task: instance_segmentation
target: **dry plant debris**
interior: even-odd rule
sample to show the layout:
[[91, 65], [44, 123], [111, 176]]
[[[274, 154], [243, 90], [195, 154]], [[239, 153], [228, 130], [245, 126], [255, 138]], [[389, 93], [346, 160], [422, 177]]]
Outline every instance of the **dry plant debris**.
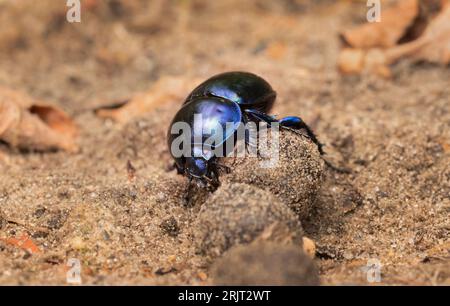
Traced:
[[41, 252], [39, 248], [33, 241], [25, 232], [24, 234], [23, 234], [17, 238], [13, 237], [7, 238], [0, 238], [0, 241], [2, 241], [8, 244], [24, 250], [31, 254], [37, 254]]
[[61, 149], [72, 152], [77, 150], [76, 138], [78, 130], [71, 118], [63, 111], [57, 107], [44, 102], [38, 101], [23, 93], [12, 90], [8, 88], [0, 88], [0, 139], [13, 147], [31, 150], [42, 150]]
[[190, 90], [195, 89], [195, 85], [200, 83], [200, 80], [195, 78], [193, 79], [185, 77], [163, 77], [156, 82], [147, 92], [137, 94], [122, 105], [117, 108], [110, 109], [110, 107], [101, 108], [96, 112], [99, 117], [112, 119], [119, 123], [124, 124], [136, 118], [153, 111], [164, 104], [171, 103], [182, 102], [184, 98], [188, 96]]
[[354, 48], [360, 48], [364, 49], [376, 47], [388, 48], [397, 44], [397, 43], [417, 16], [419, 12], [419, 4], [417, 0], [404, 0], [398, 2], [396, 6], [382, 10], [382, 18], [381, 22], [367, 23], [356, 28], [345, 31], [342, 35], [342, 37], [347, 44]]
[[442, 1], [440, 12], [429, 21], [424, 31], [417, 38], [405, 43], [398, 43], [407, 31], [420, 26], [415, 24], [418, 15], [419, 1], [415, 0], [401, 1], [399, 5], [395, 6], [383, 13], [383, 20], [379, 23], [365, 24], [355, 29], [344, 32], [342, 36], [344, 41], [349, 47], [343, 48], [338, 60], [338, 69], [345, 74], [357, 74], [367, 71], [385, 77], [391, 77], [389, 66], [404, 58], [409, 58], [413, 61], [423, 61], [445, 65], [450, 64], [450, 1]]

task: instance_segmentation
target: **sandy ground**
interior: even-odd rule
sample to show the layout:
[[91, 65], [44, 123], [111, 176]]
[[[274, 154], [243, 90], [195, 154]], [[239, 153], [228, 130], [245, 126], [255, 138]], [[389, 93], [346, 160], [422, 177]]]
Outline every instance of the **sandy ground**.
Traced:
[[[242, 237], [233, 232], [241, 215], [231, 208], [214, 230], [227, 242], [248, 243], [275, 221], [287, 222], [290, 234], [305, 235], [316, 242], [316, 263], [322, 284], [368, 284], [364, 269], [369, 259], [381, 262], [381, 284], [450, 284], [450, 102], [450, 69], [427, 64], [414, 64], [404, 61], [393, 67], [393, 79], [383, 80], [369, 75], [341, 77], [334, 68], [340, 45], [338, 32], [363, 20], [366, 6], [332, 1], [198, 1], [180, 1], [170, 5], [143, 1], [85, 1], [81, 24], [66, 23], [64, 1], [42, 0], [39, 6], [32, 1], [0, 1], [0, 31], [0, 84], [24, 91], [36, 97], [57, 103], [72, 115], [80, 127], [80, 152], [75, 154], [63, 152], [44, 153], [18, 151], [0, 143], [0, 237], [4, 239], [29, 235], [42, 252], [33, 254], [0, 241], [0, 284], [66, 284], [67, 260], [74, 258], [81, 260], [83, 284], [214, 284], [208, 254], [217, 254], [202, 237], [209, 220], [221, 213], [217, 203], [241, 203], [252, 209], [241, 211], [255, 220]], [[312, 126], [323, 143], [329, 160], [339, 166], [349, 169], [351, 173], [338, 173], [323, 166], [309, 141], [288, 135], [282, 147], [286, 155], [278, 172], [245, 180], [245, 166], [237, 166], [235, 176], [224, 177], [224, 188], [237, 191], [231, 195], [223, 189], [212, 195], [199, 192], [197, 200], [186, 204], [185, 195], [187, 180], [169, 169], [171, 161], [165, 141], [168, 125], [178, 106], [169, 103], [122, 126], [96, 117], [93, 110], [150, 88], [161, 76], [196, 77], [205, 78], [227, 70], [245, 70], [259, 74], [269, 81], [279, 94], [274, 113], [281, 115], [300, 115]], [[285, 192], [307, 204], [307, 211], [294, 213]], [[126, 172], [129, 161], [136, 170], [134, 179]], [[294, 237], [289, 241], [300, 249], [301, 243]], [[299, 175], [286, 182], [292, 170]]]

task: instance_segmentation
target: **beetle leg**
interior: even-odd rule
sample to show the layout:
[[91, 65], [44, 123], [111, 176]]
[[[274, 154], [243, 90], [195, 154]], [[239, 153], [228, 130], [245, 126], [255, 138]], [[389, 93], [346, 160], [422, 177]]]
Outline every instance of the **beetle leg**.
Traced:
[[220, 186], [219, 175], [218, 171], [216, 170], [218, 169], [213, 169], [211, 172], [211, 182], [214, 188], [216, 188]]
[[[256, 126], [256, 131], [249, 132], [246, 128], [245, 133], [245, 137], [244, 142], [245, 140], [245, 145], [246, 153], [250, 154], [250, 147], [252, 150], [256, 150], [257, 155], [259, 155], [258, 147], [257, 142], [257, 137], [254, 137], [255, 134], [257, 134], [257, 128]], [[246, 113], [245, 111], [243, 114], [244, 119], [243, 120], [244, 125], [248, 124], [247, 123], [252, 121], [249, 117], [251, 116]]]
[[[263, 121], [267, 123], [270, 127], [272, 122], [278, 122], [282, 128], [292, 131], [310, 139], [316, 144], [321, 155], [324, 155], [325, 153], [323, 150], [323, 144], [319, 142], [316, 136], [310, 127], [299, 117], [294, 117], [292, 116], [283, 118], [278, 120], [274, 117], [253, 109], [246, 109], [245, 112], [253, 118], [258, 121]], [[306, 135], [300, 132], [302, 129], [306, 131]]]
[[176, 169], [177, 170], [177, 174], [184, 174], [184, 170], [179, 168], [179, 167], [176, 162], [172, 162], [174, 163], [169, 163], [166, 167], [166, 171], [169, 172], [170, 172]]
[[300, 130], [302, 129], [306, 131], [307, 135], [307, 137], [311, 139], [317, 146], [321, 155], [325, 154], [323, 150], [323, 144], [319, 142], [319, 141], [316, 136], [312, 130], [300, 117], [290, 116], [289, 117], [285, 117], [279, 120], [281, 126], [284, 128], [295, 130]]
[[216, 167], [225, 171], [225, 173], [229, 173], [231, 172], [231, 168], [225, 165], [218, 162], [214, 162], [213, 166], [214, 164]]
[[[258, 120], [262, 120], [268, 123], [269, 127], [271, 122], [279, 122], [280, 126], [285, 129], [292, 131], [310, 139], [316, 144], [321, 155], [325, 155], [325, 152], [323, 150], [323, 144], [319, 142], [316, 136], [310, 127], [299, 117], [292, 116], [281, 118], [283, 119], [278, 120], [274, 117], [260, 112], [255, 110], [245, 110], [249, 113], [253, 114]], [[329, 161], [323, 157], [322, 158], [325, 163], [330, 169], [339, 173], [351, 173], [351, 170], [345, 168], [341, 168], [334, 165]], [[300, 132], [302, 129], [306, 131], [306, 135]]]
[[185, 172], [183, 168], [182, 168], [175, 162], [173, 166], [177, 171], [178, 174], [184, 174], [184, 172]]
[[211, 170], [210, 174], [209, 175], [211, 176], [205, 176], [200, 179], [202, 181], [207, 185], [211, 186], [213, 190], [217, 189], [219, 187], [220, 183], [218, 179], [218, 177], [216, 173], [216, 170]]
[[270, 115], [264, 113], [254, 109], [245, 109], [244, 112], [252, 119], [253, 119], [258, 122], [264, 121], [265, 122], [270, 126], [270, 123], [278, 122], [278, 120], [274, 117]]

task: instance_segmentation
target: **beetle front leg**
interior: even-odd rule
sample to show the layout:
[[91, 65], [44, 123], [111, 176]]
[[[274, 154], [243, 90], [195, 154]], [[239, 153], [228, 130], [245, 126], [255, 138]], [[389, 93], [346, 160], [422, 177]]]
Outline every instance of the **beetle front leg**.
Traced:
[[[253, 130], [251, 131], [250, 131], [246, 129], [245, 132], [244, 138], [245, 144], [245, 149], [247, 153], [250, 153], [250, 149], [255, 150], [257, 155], [259, 155], [258, 148], [258, 141], [257, 137], [254, 137], [255, 135], [258, 131], [258, 127], [255, 126]], [[242, 114], [244, 115], [242, 121], [244, 125], [245, 126], [250, 122], [252, 121], [249, 114], [245, 112]]]
[[211, 180], [210, 182], [213, 187], [213, 188], [217, 189], [220, 185], [219, 176], [217, 170], [213, 170], [215, 171], [212, 171], [211, 176]]
[[316, 136], [312, 130], [300, 117], [293, 116], [289, 116], [281, 119], [279, 121], [281, 127], [295, 130], [299, 130], [304, 129], [306, 132], [308, 137], [316, 144], [321, 155], [325, 154], [323, 150], [323, 144], [319, 142]]
[[215, 170], [211, 170], [208, 176], [203, 176], [205, 177], [200, 178], [206, 185], [207, 186], [211, 187], [210, 190], [213, 191], [218, 190], [216, 189], [220, 186], [220, 182], [218, 176], [217, 169], [213, 169]]
[[278, 120], [274, 117], [253, 109], [246, 109], [245, 111], [247, 115], [253, 118], [258, 122], [263, 121], [267, 123], [270, 128], [271, 123], [278, 122], [282, 128], [298, 133], [299, 130], [304, 129], [307, 134], [299, 133], [303, 136], [310, 138], [317, 146], [320, 154], [323, 155], [325, 154], [323, 150], [323, 144], [319, 142], [317, 138], [309, 126], [299, 117], [290, 116]]
[[185, 170], [183, 167], [181, 167], [175, 162], [173, 166], [177, 171], [177, 174], [184, 174]]
[[176, 162], [172, 163], [171, 163], [166, 166], [166, 171], [168, 172], [172, 172], [170, 171], [176, 170], [178, 175], [182, 175], [185, 174], [185, 169], [177, 164]]

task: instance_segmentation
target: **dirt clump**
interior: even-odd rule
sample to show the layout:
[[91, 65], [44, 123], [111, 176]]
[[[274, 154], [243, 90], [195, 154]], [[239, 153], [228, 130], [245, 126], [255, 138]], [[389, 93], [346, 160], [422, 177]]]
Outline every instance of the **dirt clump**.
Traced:
[[[324, 169], [324, 163], [320, 156], [316, 145], [307, 139], [300, 135], [291, 131], [281, 130], [279, 136], [279, 154], [277, 154], [277, 160], [273, 161], [262, 156], [256, 157], [237, 158], [235, 159], [230, 158], [226, 159], [226, 165], [230, 166], [232, 170], [229, 174], [225, 175], [223, 179], [230, 182], [236, 182], [250, 184], [271, 192], [275, 195], [286, 205], [291, 208], [300, 219], [304, 219], [314, 204], [319, 190], [321, 186], [322, 176]], [[267, 149], [271, 148], [270, 141]]]
[[[274, 196], [268, 192], [253, 186], [239, 183], [224, 184], [205, 202], [200, 210], [196, 223], [195, 237], [199, 253], [203, 254], [212, 258], [219, 256], [228, 249], [236, 245], [250, 243], [259, 236], [266, 230], [278, 223], [290, 230], [285, 232], [287, 236], [292, 236], [294, 240], [301, 241], [303, 231], [300, 223], [294, 213]], [[285, 236], [278, 239], [286, 239], [287, 237]]]
[[224, 256], [215, 263], [212, 269], [212, 273], [213, 281], [215, 285], [288, 285], [320, 285], [318, 271], [313, 262], [308, 256], [304, 254], [298, 246], [290, 245], [285, 245], [268, 242], [259, 242], [246, 246], [239, 246], [229, 250]]

